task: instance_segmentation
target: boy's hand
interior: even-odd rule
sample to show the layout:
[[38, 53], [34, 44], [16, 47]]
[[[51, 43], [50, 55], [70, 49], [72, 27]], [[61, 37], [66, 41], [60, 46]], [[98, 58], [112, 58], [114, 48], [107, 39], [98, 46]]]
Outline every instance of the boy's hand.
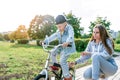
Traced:
[[63, 47], [68, 47], [69, 43], [68, 42], [64, 42], [63, 45]]

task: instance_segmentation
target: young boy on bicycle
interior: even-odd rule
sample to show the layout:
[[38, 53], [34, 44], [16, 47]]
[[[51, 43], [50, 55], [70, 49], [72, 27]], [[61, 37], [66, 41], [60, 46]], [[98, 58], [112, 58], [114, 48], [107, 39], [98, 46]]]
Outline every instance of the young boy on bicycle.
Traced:
[[[72, 80], [72, 78], [70, 74], [69, 73], [69, 67], [67, 63], [67, 60], [71, 53], [74, 53], [76, 50], [74, 40], [74, 31], [72, 26], [67, 23], [67, 18], [66, 20], [65, 16], [61, 15], [58, 15], [55, 20], [57, 28], [59, 29], [53, 34], [49, 37], [44, 40], [45, 43], [48, 43], [53, 41], [54, 40], [58, 39], [59, 43], [59, 44], [63, 44], [61, 48], [60, 46], [59, 49], [55, 51], [53, 50], [55, 52], [52, 52], [51, 57], [53, 63], [57, 63], [56, 56], [59, 51], [60, 53], [60, 64], [63, 72], [64, 80]], [[71, 47], [68, 47], [68, 45], [71, 45]]]

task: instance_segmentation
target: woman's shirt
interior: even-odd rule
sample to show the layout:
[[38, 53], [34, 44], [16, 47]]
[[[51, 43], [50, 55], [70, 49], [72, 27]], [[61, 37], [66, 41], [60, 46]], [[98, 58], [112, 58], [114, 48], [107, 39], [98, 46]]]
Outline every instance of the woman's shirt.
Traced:
[[85, 52], [87, 52], [91, 53], [91, 54], [83, 56], [81, 56], [77, 61], [76, 59], [76, 63], [82, 63], [89, 59], [94, 55], [96, 54], [100, 55], [106, 59], [112, 59], [112, 55], [114, 52], [112, 45], [112, 41], [110, 39], [106, 39], [106, 41], [108, 45], [111, 49], [112, 50], [112, 54], [110, 55], [103, 44], [101, 40], [99, 43], [96, 43], [94, 40], [89, 42], [86, 49], [85, 48]]

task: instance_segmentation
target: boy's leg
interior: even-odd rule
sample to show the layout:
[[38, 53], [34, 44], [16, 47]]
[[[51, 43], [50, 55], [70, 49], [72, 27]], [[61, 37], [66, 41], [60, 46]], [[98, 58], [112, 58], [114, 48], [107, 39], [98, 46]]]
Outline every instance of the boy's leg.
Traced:
[[67, 60], [69, 56], [69, 55], [64, 54], [66, 53], [61, 53], [60, 60], [60, 64], [63, 72], [63, 76], [66, 78], [72, 77], [71, 76], [69, 73], [69, 67], [67, 61]]
[[51, 53], [51, 57], [52, 63], [57, 63], [56, 55], [59, 53], [60, 49], [59, 48], [56, 50], [54, 49], [56, 48], [52, 49]]
[[51, 54], [51, 59], [52, 63], [57, 63], [56, 54], [58, 54], [54, 52], [52, 53]]

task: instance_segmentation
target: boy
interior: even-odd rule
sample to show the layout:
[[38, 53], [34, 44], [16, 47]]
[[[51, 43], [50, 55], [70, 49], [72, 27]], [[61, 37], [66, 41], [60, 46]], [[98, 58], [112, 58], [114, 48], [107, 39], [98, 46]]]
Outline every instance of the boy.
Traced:
[[[74, 31], [72, 27], [72, 26], [67, 23], [67, 19], [62, 15], [58, 15], [55, 20], [56, 24], [56, 25], [58, 29], [56, 32], [57, 33], [52, 34], [51, 36], [44, 40], [46, 41], [43, 42], [48, 43], [54, 40], [58, 39], [59, 40], [59, 44], [63, 44], [63, 46], [59, 48], [60, 49], [56, 51], [52, 52], [51, 59], [52, 57], [52, 62], [55, 63], [57, 63], [56, 59], [56, 55], [58, 52], [59, 51], [60, 53], [60, 64], [63, 72], [64, 80], [72, 80], [72, 78], [70, 74], [69, 73], [69, 68], [67, 62], [67, 60], [70, 54], [75, 52], [76, 50], [74, 40]], [[71, 45], [71, 47], [68, 47], [68, 45]]]

